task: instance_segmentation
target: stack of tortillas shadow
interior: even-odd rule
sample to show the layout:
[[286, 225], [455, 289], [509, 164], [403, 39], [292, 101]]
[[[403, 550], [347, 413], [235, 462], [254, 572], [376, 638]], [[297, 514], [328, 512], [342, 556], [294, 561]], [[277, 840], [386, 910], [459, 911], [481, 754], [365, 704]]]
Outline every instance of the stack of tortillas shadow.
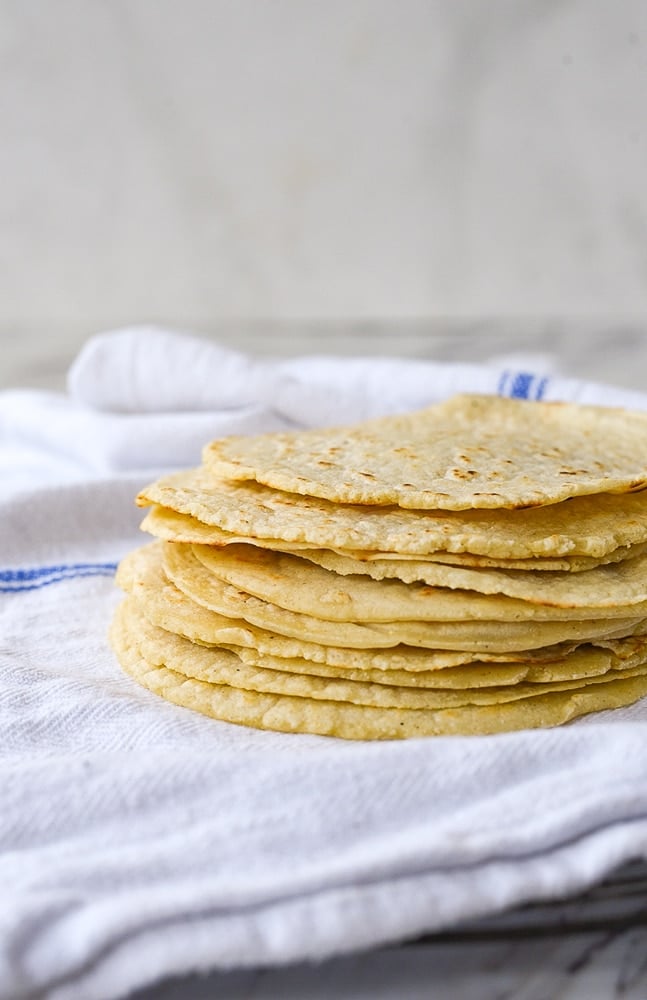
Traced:
[[159, 539], [129, 555], [119, 567], [118, 582], [128, 595], [112, 623], [112, 643], [125, 670], [143, 685], [171, 701], [222, 720], [267, 729], [365, 739], [384, 739], [443, 734], [481, 734], [561, 724], [585, 713], [627, 705], [647, 694], [647, 491], [647, 415], [618, 410], [461, 395], [423, 411], [338, 429], [225, 438], [206, 446], [201, 468], [169, 476], [144, 489], [137, 502], [151, 507], [142, 526]]

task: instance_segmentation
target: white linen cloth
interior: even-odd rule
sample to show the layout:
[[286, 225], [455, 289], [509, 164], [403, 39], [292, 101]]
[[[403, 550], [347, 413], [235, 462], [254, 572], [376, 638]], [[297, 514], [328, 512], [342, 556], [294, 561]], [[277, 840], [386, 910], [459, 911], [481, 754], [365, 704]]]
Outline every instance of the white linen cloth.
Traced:
[[220, 435], [347, 423], [377, 415], [417, 409], [458, 392], [484, 392], [524, 398], [563, 399], [644, 409], [647, 397], [642, 393], [520, 370], [515, 366], [466, 364], [379, 357], [370, 358], [304, 357], [283, 360], [253, 359], [209, 341], [153, 328], [134, 328], [96, 336], [87, 343], [69, 372], [68, 395], [16, 390], [0, 394], [0, 474], [13, 488], [74, 481], [199, 464], [202, 444]]
[[4, 485], [0, 524], [0, 997], [63, 1000], [110, 1000], [166, 976], [201, 970], [278, 964], [339, 954], [405, 938], [520, 903], [575, 892], [627, 859], [647, 856], [647, 700], [624, 710], [601, 713], [565, 727], [479, 738], [437, 738], [375, 744], [260, 732], [211, 720], [163, 702], [123, 675], [105, 641], [108, 624], [119, 597], [111, 578], [116, 560], [142, 540], [132, 498], [139, 485], [164, 468], [198, 461], [200, 445], [219, 434], [344, 420], [419, 406], [461, 389], [647, 406], [647, 397], [609, 388], [482, 367], [380, 359], [253, 361], [212, 344], [149, 329], [103, 336], [89, 343], [71, 370], [69, 397], [19, 392], [0, 393], [0, 463]]

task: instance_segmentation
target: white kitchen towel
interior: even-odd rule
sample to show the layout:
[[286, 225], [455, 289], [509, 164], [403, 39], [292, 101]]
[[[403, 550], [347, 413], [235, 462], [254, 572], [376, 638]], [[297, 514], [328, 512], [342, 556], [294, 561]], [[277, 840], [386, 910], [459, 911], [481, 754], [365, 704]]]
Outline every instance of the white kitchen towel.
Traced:
[[[2, 404], [5, 461], [28, 451], [17, 493], [7, 487], [0, 509], [0, 994], [18, 1000], [112, 1000], [162, 977], [197, 970], [268, 965], [333, 955], [406, 938], [525, 901], [565, 894], [589, 885], [622, 861], [647, 855], [647, 701], [556, 729], [476, 738], [441, 738], [372, 744], [259, 732], [214, 721], [165, 703], [123, 675], [106, 643], [106, 630], [119, 597], [112, 580], [115, 562], [141, 540], [131, 497], [150, 470], [145, 453], [128, 463], [124, 430], [114, 431], [121, 448], [99, 467], [93, 433], [66, 438], [64, 419], [51, 432], [58, 446], [39, 486], [38, 450], [49, 437], [39, 434], [39, 421], [51, 403], [33, 395], [31, 424], [26, 396], [14, 425], [6, 418], [16, 394], [6, 394]], [[235, 430], [240, 417], [230, 383], [197, 416], [216, 415], [216, 432], [226, 431], [226, 404]], [[131, 435], [141, 415], [111, 412], [101, 399], [104, 433], [127, 419]], [[58, 400], [95, 428], [90, 402]], [[196, 373], [196, 396], [219, 381], [219, 369]], [[176, 416], [168, 407], [160, 425], [171, 434]], [[428, 367], [429, 395], [445, 392]], [[75, 370], [75, 393], [84, 385], [82, 357]], [[262, 402], [268, 413], [282, 410], [278, 399]], [[75, 480], [56, 485], [57, 455], [62, 479]], [[161, 445], [153, 464], [166, 465]], [[125, 358], [118, 336], [115, 358]], [[374, 361], [365, 360], [367, 384]], [[241, 408], [258, 406], [254, 395]], [[188, 386], [192, 371], [180, 373]], [[159, 358], [150, 370], [165, 369]]]
[[68, 395], [21, 390], [0, 394], [0, 475], [6, 488], [24, 488], [40, 484], [78, 481], [140, 471], [152, 477], [165, 470], [199, 463], [202, 444], [218, 435], [340, 424], [388, 413], [403, 412], [428, 405], [457, 392], [484, 392], [529, 399], [570, 400], [647, 409], [647, 396], [641, 393], [546, 374], [547, 358], [540, 372], [524, 370], [516, 357], [513, 364], [480, 365], [397, 358], [300, 357], [291, 359], [254, 359], [207, 340], [153, 328], [134, 328], [96, 336], [89, 341], [70, 370]]

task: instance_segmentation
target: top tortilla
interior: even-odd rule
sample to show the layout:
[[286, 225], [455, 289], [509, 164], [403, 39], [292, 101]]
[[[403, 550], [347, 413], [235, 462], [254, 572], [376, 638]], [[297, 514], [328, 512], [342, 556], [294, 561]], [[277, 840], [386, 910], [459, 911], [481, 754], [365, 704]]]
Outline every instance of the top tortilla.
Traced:
[[351, 427], [224, 438], [205, 446], [204, 463], [219, 475], [235, 480], [250, 480], [284, 491], [343, 503], [390, 505], [419, 510], [442, 509], [450, 510], [514, 508], [552, 504], [572, 497], [609, 492], [632, 492], [647, 488], [647, 414], [611, 408], [513, 400], [493, 396], [461, 395], [419, 412], [371, 420]]

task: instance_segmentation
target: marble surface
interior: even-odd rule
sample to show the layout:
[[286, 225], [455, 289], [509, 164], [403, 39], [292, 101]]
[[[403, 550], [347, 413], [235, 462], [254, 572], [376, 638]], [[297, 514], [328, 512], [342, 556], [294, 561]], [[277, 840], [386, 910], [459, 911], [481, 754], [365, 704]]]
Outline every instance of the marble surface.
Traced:
[[263, 972], [216, 977], [210, 976], [199, 982], [163, 985], [132, 1000], [211, 1000], [216, 996], [232, 1000], [412, 1000], [570, 1000], [643, 1000], [647, 994], [647, 971], [644, 964], [647, 951], [647, 928], [639, 927], [611, 936], [605, 933], [564, 938], [556, 929], [552, 936], [518, 942], [455, 944], [402, 948], [315, 967], [302, 967], [279, 973]]
[[270, 4], [255, 0], [59, 0], [55, 3], [0, 0], [0, 318], [7, 335], [56, 337], [61, 330], [89, 331], [138, 319], [208, 328], [214, 319], [458, 315], [638, 315], [647, 309], [647, 245], [645, 96], [647, 77], [647, 5], [641, 0], [559, 0], [519, 3], [512, 0], [279, 0]]

